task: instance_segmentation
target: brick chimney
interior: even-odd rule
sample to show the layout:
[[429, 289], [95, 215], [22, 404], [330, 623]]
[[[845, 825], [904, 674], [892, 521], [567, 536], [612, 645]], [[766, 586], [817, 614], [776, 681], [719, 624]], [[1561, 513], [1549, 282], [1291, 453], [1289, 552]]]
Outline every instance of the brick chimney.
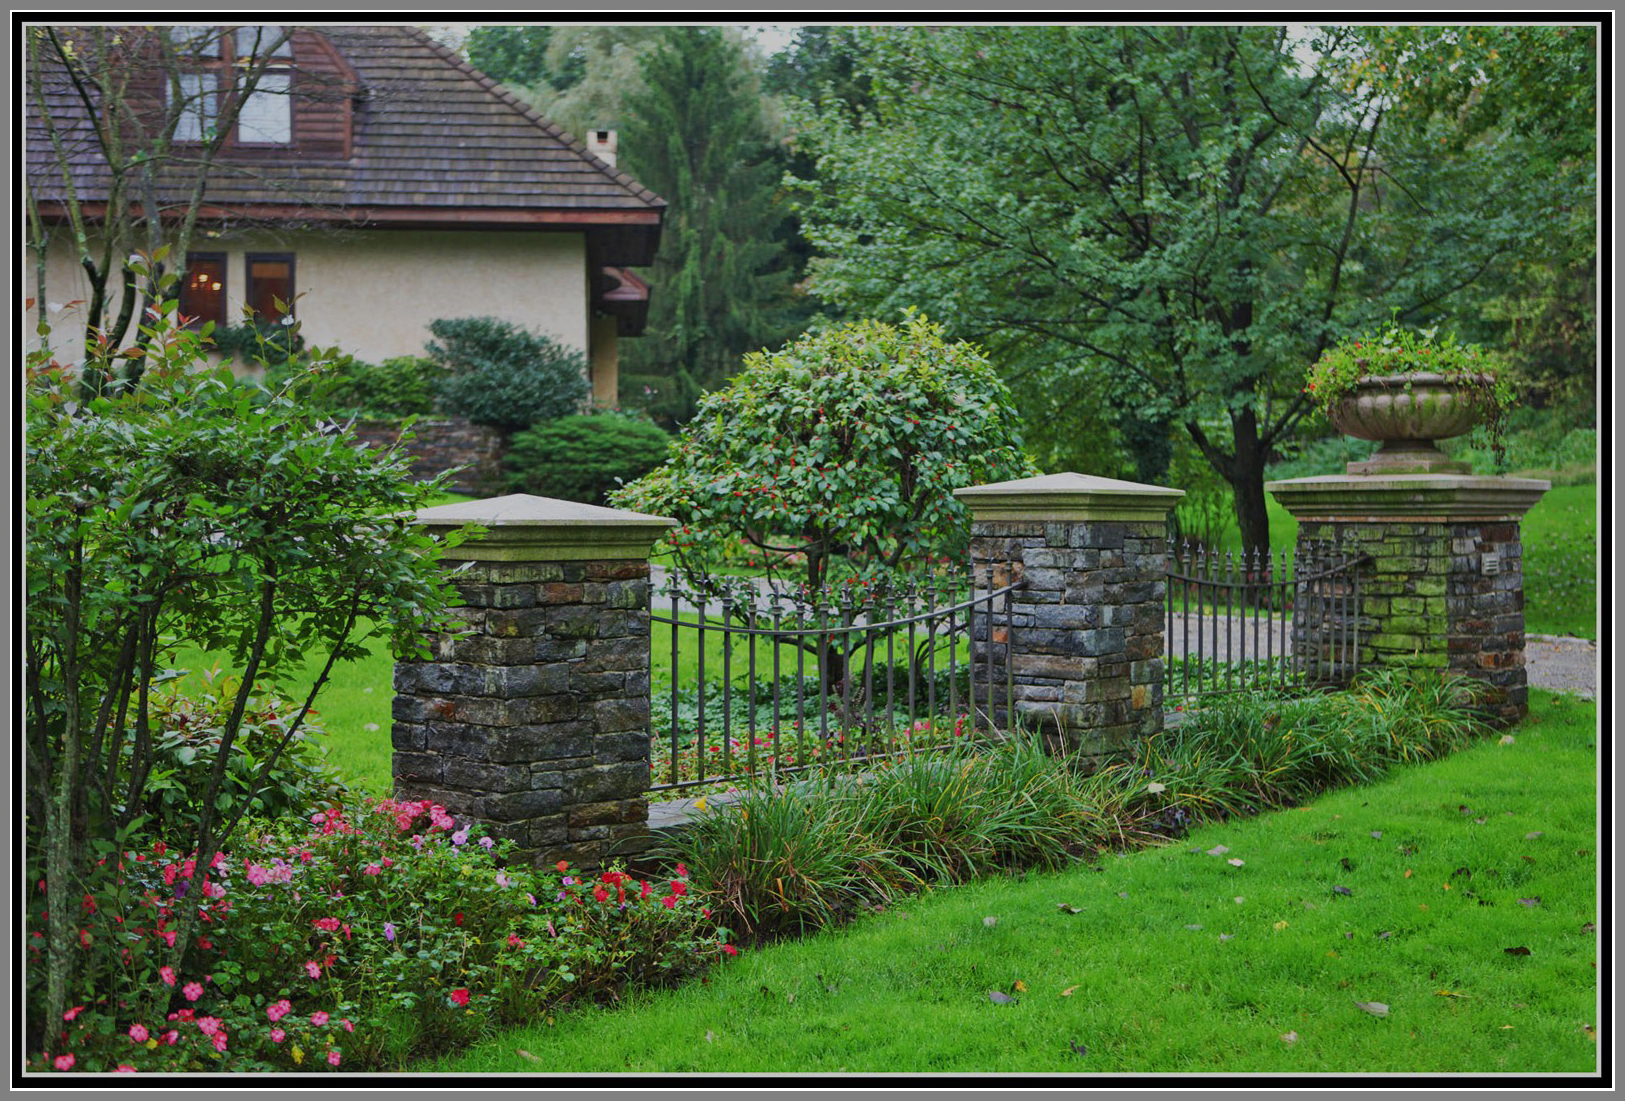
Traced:
[[613, 130], [601, 129], [588, 130], [586, 145], [587, 151], [613, 167], [617, 165], [617, 132]]

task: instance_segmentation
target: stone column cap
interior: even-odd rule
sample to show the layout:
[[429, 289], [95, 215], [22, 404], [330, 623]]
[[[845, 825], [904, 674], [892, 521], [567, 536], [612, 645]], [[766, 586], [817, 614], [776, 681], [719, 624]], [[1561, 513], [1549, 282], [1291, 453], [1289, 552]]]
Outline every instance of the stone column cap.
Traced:
[[1064, 472], [958, 489], [953, 494], [967, 505], [975, 522], [1001, 520], [1038, 522], [1061, 521], [1161, 521], [1186, 493], [1181, 490], [1071, 472]]
[[473, 501], [451, 503], [417, 510], [415, 521], [437, 536], [473, 523], [486, 529], [486, 533], [469, 539], [448, 553], [447, 559], [508, 562], [573, 561], [600, 559], [646, 559], [655, 540], [678, 523], [676, 519], [521, 493]]
[[1270, 482], [1265, 487], [1288, 512], [1300, 520], [1437, 520], [1441, 521], [1508, 520], [1521, 518], [1552, 485], [1547, 480], [1455, 474], [1422, 473], [1399, 475], [1329, 475]]

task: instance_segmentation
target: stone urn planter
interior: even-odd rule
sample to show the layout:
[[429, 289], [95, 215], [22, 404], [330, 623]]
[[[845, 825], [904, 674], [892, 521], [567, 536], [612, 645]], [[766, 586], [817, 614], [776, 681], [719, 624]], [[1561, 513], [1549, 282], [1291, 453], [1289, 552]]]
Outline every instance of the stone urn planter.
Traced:
[[[1488, 409], [1484, 391], [1470, 386], [1464, 380], [1435, 373], [1419, 372], [1365, 377], [1357, 382], [1352, 390], [1326, 409], [1328, 418], [1340, 432], [1357, 438], [1380, 442], [1382, 446], [1370, 459], [1347, 463], [1348, 474], [1471, 473], [1468, 463], [1448, 458], [1434, 442], [1464, 434], [1481, 421]], [[1480, 376], [1486, 387], [1489, 379]]]

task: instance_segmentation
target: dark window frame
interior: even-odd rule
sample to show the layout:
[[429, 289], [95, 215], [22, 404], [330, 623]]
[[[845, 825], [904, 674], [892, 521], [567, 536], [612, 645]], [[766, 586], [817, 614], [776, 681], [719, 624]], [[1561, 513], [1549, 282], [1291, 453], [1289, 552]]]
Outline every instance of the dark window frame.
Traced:
[[[285, 317], [296, 317], [297, 276], [296, 259], [294, 252], [257, 252], [244, 254], [245, 287], [244, 304], [253, 307], [256, 296], [256, 288], [253, 268], [254, 262], [285, 262], [288, 266], [289, 293], [285, 300], [288, 308]], [[253, 320], [263, 322], [266, 315], [264, 311], [257, 311]]]
[[229, 254], [225, 252], [203, 252], [187, 251], [186, 262], [181, 281], [180, 310], [185, 315], [185, 293], [194, 271], [194, 265], [201, 262], [215, 262], [219, 264], [221, 288], [219, 292], [219, 303], [218, 316], [208, 317], [198, 315], [190, 327], [196, 328], [211, 320], [220, 328], [229, 325], [228, 295], [229, 291]]
[[[240, 57], [237, 47], [237, 36], [243, 25], [220, 26], [214, 55], [198, 54], [185, 75], [212, 76], [215, 82], [213, 118], [217, 120], [228, 110], [237, 92], [234, 76]], [[297, 112], [294, 108], [294, 99], [297, 94], [297, 56], [294, 46], [297, 28], [284, 25], [290, 34], [284, 45], [286, 53], [273, 54], [261, 71], [262, 75], [280, 74], [287, 76], [288, 86], [289, 136], [286, 142], [244, 141], [239, 125], [235, 122], [221, 147], [222, 151], [238, 149], [249, 151], [295, 150], [298, 144]], [[174, 140], [177, 146], [194, 146], [202, 144], [201, 138]]]

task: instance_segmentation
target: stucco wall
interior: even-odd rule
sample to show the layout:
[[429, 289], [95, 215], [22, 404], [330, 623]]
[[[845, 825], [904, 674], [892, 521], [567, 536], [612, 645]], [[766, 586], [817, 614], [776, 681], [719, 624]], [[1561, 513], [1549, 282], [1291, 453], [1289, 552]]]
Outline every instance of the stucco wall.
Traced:
[[[586, 353], [590, 347], [585, 238], [581, 233], [526, 231], [311, 230], [307, 232], [265, 231], [196, 240], [192, 251], [227, 252], [228, 318], [238, 322], [246, 285], [245, 252], [292, 252], [295, 258], [296, 313], [308, 345], [333, 346], [371, 363], [396, 355], [423, 354], [430, 320], [490, 314], [549, 335]], [[82, 356], [78, 331], [82, 315], [64, 304], [89, 297], [88, 283], [65, 246], [49, 254], [46, 294], [59, 358]], [[24, 294], [34, 298], [32, 263], [29, 259]], [[36, 315], [30, 310], [28, 322], [31, 335]]]

